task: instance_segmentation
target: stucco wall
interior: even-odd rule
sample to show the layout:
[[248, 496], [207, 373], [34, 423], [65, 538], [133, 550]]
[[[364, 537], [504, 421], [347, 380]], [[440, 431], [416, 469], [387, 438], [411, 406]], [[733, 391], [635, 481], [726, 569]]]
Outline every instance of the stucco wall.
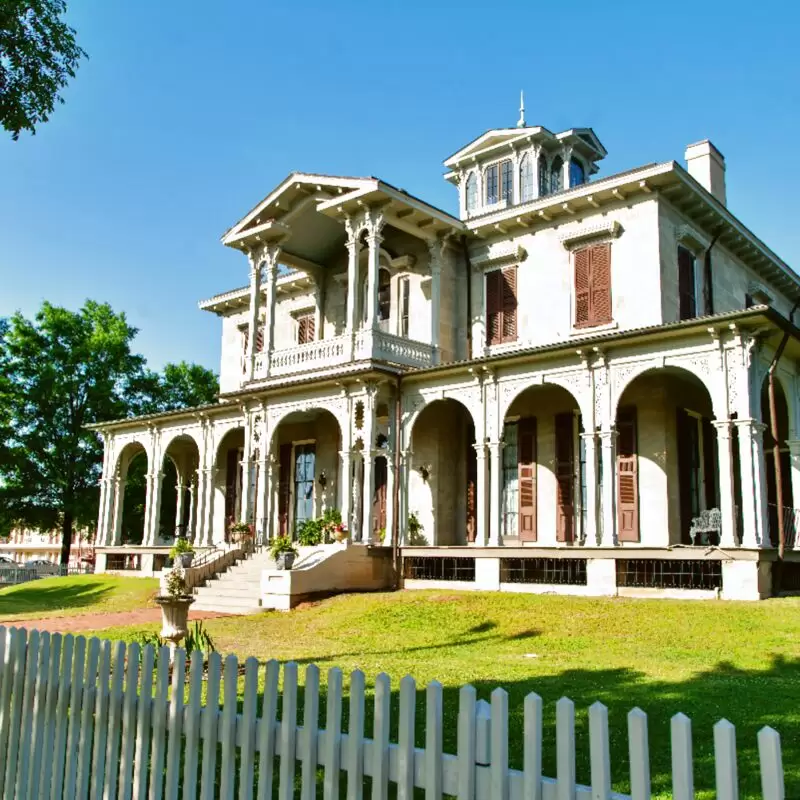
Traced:
[[[577, 215], [570, 222], [555, 225], [530, 233], [493, 239], [488, 245], [503, 243], [522, 246], [528, 256], [518, 267], [517, 346], [521, 344], [540, 345], [587, 335], [587, 330], [574, 328], [574, 270], [572, 253], [564, 245], [563, 238], [599, 223], [620, 222], [622, 234], [612, 240], [611, 253], [613, 323], [615, 328], [626, 329], [661, 323], [658, 239], [658, 207], [655, 200], [636, 198], [596, 213]], [[485, 342], [485, 280], [482, 274], [474, 275], [472, 304], [474, 351], [478, 356]]]

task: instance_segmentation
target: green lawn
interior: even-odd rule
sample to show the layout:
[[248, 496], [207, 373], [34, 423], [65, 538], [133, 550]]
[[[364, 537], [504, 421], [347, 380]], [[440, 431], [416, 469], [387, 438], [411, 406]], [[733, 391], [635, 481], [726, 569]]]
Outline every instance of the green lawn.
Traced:
[[[318, 664], [365, 671], [369, 685], [380, 671], [390, 674], [395, 691], [402, 676], [412, 674], [420, 686], [435, 678], [445, 686], [445, 747], [455, 753], [457, 688], [469, 681], [485, 699], [497, 685], [509, 690], [512, 718], [511, 755], [514, 765], [521, 766], [522, 700], [528, 692], [537, 691], [546, 701], [546, 775], [555, 775], [554, 704], [564, 694], [574, 699], [578, 710], [579, 780], [589, 782], [587, 707], [597, 699], [609, 706], [613, 765], [626, 763], [626, 712], [637, 705], [649, 714], [654, 796], [669, 797], [669, 718], [681, 710], [693, 719], [698, 797], [713, 797], [713, 724], [723, 715], [736, 724], [742, 797], [761, 796], [757, 768], [756, 730], [767, 723], [782, 732], [788, 797], [800, 797], [800, 600], [773, 600], [756, 604], [635, 600], [443, 592], [439, 591], [340, 596], [286, 614], [272, 613], [253, 617], [217, 619], [206, 623], [221, 652]], [[627, 789], [627, 770], [618, 767], [614, 775], [615, 790]], [[135, 635], [129, 628], [103, 634], [129, 639]], [[423, 727], [418, 727], [418, 745], [422, 746]]]
[[158, 589], [158, 580], [150, 579], [99, 575], [48, 578], [37, 580], [0, 590], [0, 623], [16, 622], [21, 620], [48, 617], [76, 616], [81, 614], [129, 611], [153, 605], [152, 598]]

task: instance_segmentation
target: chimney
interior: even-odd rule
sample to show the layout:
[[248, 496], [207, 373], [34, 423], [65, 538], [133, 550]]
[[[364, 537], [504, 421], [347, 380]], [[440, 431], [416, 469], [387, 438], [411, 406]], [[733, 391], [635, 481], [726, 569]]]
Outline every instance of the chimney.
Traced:
[[708, 139], [688, 146], [685, 152], [688, 173], [694, 178], [722, 204], [726, 206], [725, 165], [725, 159], [721, 152]]

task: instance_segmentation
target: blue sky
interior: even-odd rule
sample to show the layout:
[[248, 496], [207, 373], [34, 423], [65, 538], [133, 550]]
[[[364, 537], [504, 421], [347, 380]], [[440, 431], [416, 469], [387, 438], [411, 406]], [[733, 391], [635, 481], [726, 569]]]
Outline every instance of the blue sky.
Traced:
[[65, 93], [66, 102], [35, 136], [0, 136], [0, 316], [19, 309], [32, 316], [43, 299], [77, 309], [86, 297], [109, 302], [141, 330], [135, 345], [156, 366], [187, 358], [218, 370], [220, 321], [197, 308], [196, 301], [248, 282], [246, 260], [221, 246], [219, 236], [293, 170], [378, 176], [450, 211], [457, 210], [455, 190], [441, 179], [443, 159], [486, 129], [516, 123], [519, 89], [526, 90], [527, 121], [556, 130], [591, 125], [609, 151], [600, 176], [653, 161], [682, 160], [686, 144], [709, 137], [727, 157], [729, 208], [796, 270], [800, 261], [800, 196], [796, 189], [795, 135], [800, 127], [800, 72], [794, 30], [800, 16], [788, 3], [674, 2], [665, 5], [634, 2], [550, 4], [515, 2], [473, 5], [465, 2], [214, 2], [210, 0], [71, 0], [68, 17], [89, 57]]

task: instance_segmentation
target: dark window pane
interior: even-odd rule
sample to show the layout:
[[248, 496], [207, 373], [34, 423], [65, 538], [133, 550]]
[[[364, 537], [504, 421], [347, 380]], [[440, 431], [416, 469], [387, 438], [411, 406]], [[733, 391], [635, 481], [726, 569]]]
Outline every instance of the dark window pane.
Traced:
[[586, 180], [584, 168], [580, 162], [576, 159], [572, 157], [570, 164], [570, 187], [582, 185]]
[[495, 164], [487, 168], [486, 175], [486, 200], [487, 204], [496, 204], [498, 201], [498, 165]]
[[509, 203], [513, 203], [513, 174], [512, 163], [509, 159], [501, 163], [501, 198]]

